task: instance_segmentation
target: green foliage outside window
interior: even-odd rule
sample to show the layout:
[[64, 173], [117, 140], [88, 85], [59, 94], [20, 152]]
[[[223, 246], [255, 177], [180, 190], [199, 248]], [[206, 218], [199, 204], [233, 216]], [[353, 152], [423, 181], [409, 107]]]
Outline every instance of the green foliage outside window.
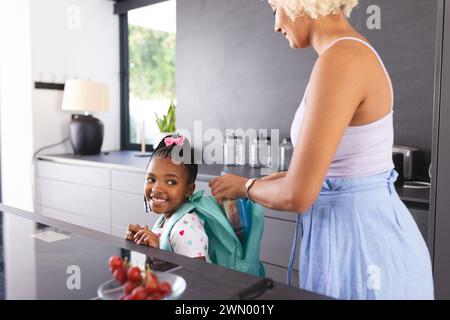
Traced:
[[146, 100], [166, 98], [171, 99], [175, 98], [175, 62], [176, 34], [153, 30], [134, 25], [129, 25], [129, 73], [130, 79], [129, 83], [130, 89], [130, 98], [142, 100]]

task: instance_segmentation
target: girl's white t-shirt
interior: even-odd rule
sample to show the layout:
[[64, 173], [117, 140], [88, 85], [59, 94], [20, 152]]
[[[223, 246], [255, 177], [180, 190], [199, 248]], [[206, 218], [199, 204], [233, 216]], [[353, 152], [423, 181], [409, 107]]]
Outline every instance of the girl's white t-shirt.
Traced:
[[[169, 241], [174, 253], [186, 256], [192, 258], [205, 257], [206, 261], [210, 262], [208, 251], [208, 238], [204, 228], [204, 222], [196, 213], [190, 212], [192, 213], [185, 214], [173, 227], [169, 237]], [[154, 226], [154, 233], [159, 237], [160, 237], [169, 219], [163, 219], [161, 224]]]

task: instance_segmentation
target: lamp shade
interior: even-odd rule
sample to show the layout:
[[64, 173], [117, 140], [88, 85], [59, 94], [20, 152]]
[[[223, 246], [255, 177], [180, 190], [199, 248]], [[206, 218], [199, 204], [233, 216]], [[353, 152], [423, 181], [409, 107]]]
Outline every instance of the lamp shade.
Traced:
[[109, 110], [109, 102], [107, 85], [97, 82], [89, 80], [80, 80], [72, 79], [66, 81], [63, 96], [62, 109], [69, 111], [92, 112], [105, 112]]

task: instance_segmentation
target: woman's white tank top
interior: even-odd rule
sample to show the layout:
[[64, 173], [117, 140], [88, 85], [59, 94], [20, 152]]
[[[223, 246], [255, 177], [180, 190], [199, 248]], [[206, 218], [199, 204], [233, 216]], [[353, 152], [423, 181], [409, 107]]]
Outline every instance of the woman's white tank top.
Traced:
[[[358, 41], [371, 49], [379, 60], [385, 72], [391, 88], [391, 93], [392, 101], [391, 112], [381, 119], [366, 125], [354, 127], [348, 127], [341, 141], [337, 151], [327, 173], [327, 177], [331, 178], [336, 177], [348, 177], [367, 176], [379, 174], [393, 169], [392, 150], [394, 142], [393, 117], [394, 94], [391, 80], [382, 60], [374, 48], [366, 42], [360, 39], [351, 37], [344, 37], [335, 40], [326, 48], [324, 52], [339, 41], [348, 40]], [[291, 138], [295, 147], [297, 140], [299, 131], [303, 120], [306, 104], [307, 88], [306, 90], [303, 99], [296, 113], [291, 128]]]

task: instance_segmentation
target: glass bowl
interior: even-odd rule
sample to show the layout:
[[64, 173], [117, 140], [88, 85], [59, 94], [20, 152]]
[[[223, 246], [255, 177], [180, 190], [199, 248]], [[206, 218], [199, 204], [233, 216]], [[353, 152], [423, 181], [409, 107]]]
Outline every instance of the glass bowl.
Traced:
[[[159, 282], [165, 282], [169, 283], [172, 289], [170, 294], [164, 297], [163, 300], [175, 300], [180, 299], [186, 288], [187, 284], [184, 278], [175, 274], [159, 272], [155, 272]], [[98, 297], [103, 300], [119, 300], [124, 294], [124, 285], [119, 284], [115, 279], [111, 279], [100, 285], [97, 290]]]

